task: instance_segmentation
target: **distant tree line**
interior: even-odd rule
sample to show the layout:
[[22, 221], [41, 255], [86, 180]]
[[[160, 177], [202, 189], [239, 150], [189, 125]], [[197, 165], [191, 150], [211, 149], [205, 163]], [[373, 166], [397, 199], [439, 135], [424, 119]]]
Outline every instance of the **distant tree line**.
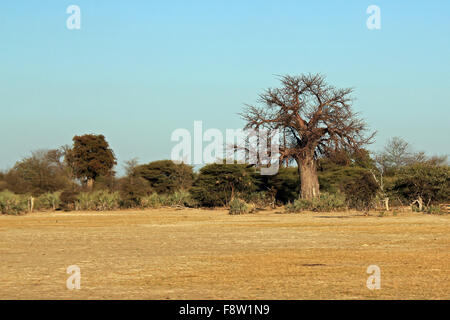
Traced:
[[18, 213], [30, 210], [29, 197], [35, 198], [34, 210], [111, 210], [121, 208], [155, 208], [163, 206], [196, 207], [228, 207], [240, 213], [262, 208], [281, 206], [285, 205], [288, 212], [296, 212], [306, 210], [330, 211], [351, 208], [359, 210], [368, 210], [375, 207], [414, 205], [419, 211], [425, 211], [449, 200], [450, 196], [450, 171], [446, 157], [428, 157], [423, 153], [414, 153], [408, 143], [399, 138], [393, 138], [380, 153], [372, 155], [363, 148], [355, 152], [335, 151], [317, 159], [317, 172], [321, 196], [315, 199], [299, 199], [301, 183], [297, 167], [288, 167], [283, 163], [277, 175], [271, 176], [260, 175], [258, 168], [240, 164], [208, 164], [195, 173], [193, 167], [182, 163], [178, 164], [166, 159], [140, 165], [136, 159], [125, 162], [125, 176], [117, 178], [115, 172], [116, 158], [104, 136], [91, 134], [74, 137], [72, 146], [65, 146], [55, 150], [41, 150], [32, 152], [30, 156], [18, 161], [12, 169], [0, 173], [0, 208], [3, 213]]

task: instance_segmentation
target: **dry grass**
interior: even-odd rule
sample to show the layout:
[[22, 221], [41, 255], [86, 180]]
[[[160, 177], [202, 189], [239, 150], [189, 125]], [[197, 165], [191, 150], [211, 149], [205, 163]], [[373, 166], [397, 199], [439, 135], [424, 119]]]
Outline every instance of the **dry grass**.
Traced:
[[[229, 216], [225, 210], [178, 210], [163, 209], [144, 211], [53, 213], [37, 213], [19, 217], [0, 216], [0, 299], [450, 299], [450, 217], [405, 213], [395, 216], [379, 217], [375, 214], [366, 218], [355, 213], [286, 215], [273, 212], [260, 212], [253, 215]], [[371, 291], [366, 288], [366, 268], [373, 264], [379, 265], [382, 273], [381, 290]], [[75, 264], [81, 268], [81, 290], [69, 291], [66, 287], [66, 267]]]

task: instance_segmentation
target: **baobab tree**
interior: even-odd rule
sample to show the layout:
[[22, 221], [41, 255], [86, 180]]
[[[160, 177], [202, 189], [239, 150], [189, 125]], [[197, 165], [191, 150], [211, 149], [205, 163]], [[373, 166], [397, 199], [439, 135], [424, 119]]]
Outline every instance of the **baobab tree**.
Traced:
[[247, 105], [241, 116], [246, 122], [245, 129], [263, 130], [283, 132], [283, 141], [280, 145], [280, 163], [287, 160], [293, 160], [297, 163], [301, 186], [300, 198], [311, 199], [319, 196], [319, 184], [316, 166], [316, 161], [319, 156], [325, 156], [331, 152], [341, 150], [356, 152], [371, 141], [375, 133], [366, 136], [367, 125], [352, 109], [352, 88], [339, 89], [327, 84], [324, 76], [320, 75], [307, 74], [298, 76], [282, 76], [280, 79], [282, 86], [274, 89], [270, 88], [260, 95], [260, 102], [262, 106]]

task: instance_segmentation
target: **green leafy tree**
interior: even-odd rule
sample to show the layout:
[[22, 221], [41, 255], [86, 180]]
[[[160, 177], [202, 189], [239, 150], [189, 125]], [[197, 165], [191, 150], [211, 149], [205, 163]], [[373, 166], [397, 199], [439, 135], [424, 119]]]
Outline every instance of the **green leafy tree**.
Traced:
[[90, 189], [92, 189], [95, 179], [100, 176], [110, 176], [114, 175], [113, 167], [116, 165], [116, 158], [113, 151], [103, 135], [86, 134], [88, 135], [76, 136], [73, 139], [73, 147], [66, 151], [66, 160], [73, 172], [74, 176], [82, 181]]
[[148, 196], [152, 193], [152, 189], [149, 184], [148, 181], [141, 177], [136, 177], [132, 178], [128, 177], [125, 177], [119, 180], [119, 190], [121, 198], [123, 202], [123, 206], [128, 207], [135, 207], [140, 205], [142, 199]]
[[291, 202], [298, 198], [298, 196], [300, 189], [299, 178], [297, 168], [287, 168], [281, 167], [276, 175], [271, 176], [255, 175], [256, 183], [259, 191], [266, 192], [271, 190], [275, 190], [275, 199], [282, 203], [286, 203]]
[[373, 202], [379, 190], [379, 186], [372, 174], [366, 171], [360, 175], [346, 182], [347, 183], [343, 186], [343, 190], [345, 194], [350, 207], [362, 210], [369, 210], [374, 203]]
[[344, 194], [349, 205], [351, 207], [363, 210], [368, 210], [374, 202], [374, 200], [380, 190], [380, 187], [374, 175], [376, 171], [375, 161], [370, 157], [370, 153], [366, 150], [362, 149], [357, 152], [348, 152], [341, 150], [329, 153], [326, 157], [322, 157], [318, 162], [319, 180], [320, 186], [322, 190], [331, 194]]
[[394, 190], [406, 199], [418, 204], [419, 209], [422, 210], [425, 205], [442, 202], [448, 202], [450, 199], [450, 166], [437, 166], [427, 163], [417, 163], [403, 168], [399, 172], [394, 186]]
[[350, 183], [360, 178], [376, 169], [374, 161], [371, 158], [369, 153], [363, 149], [355, 153], [351, 153], [344, 151], [337, 151], [330, 153], [325, 157], [320, 158], [318, 162], [319, 182], [322, 190], [331, 193], [344, 192], [344, 187]]
[[230, 201], [240, 194], [253, 192], [257, 189], [254, 168], [249, 168], [245, 165], [239, 164], [210, 164], [200, 169], [200, 172], [190, 191], [194, 199], [199, 202], [202, 206], [214, 207], [215, 206], [224, 206], [228, 205]]
[[137, 158], [135, 158], [125, 162], [124, 168], [126, 173], [126, 176], [118, 180], [119, 190], [122, 203], [123, 207], [137, 207], [141, 205], [142, 200], [150, 195], [153, 191], [151, 187], [149, 182], [138, 174], [136, 169], [139, 167]]
[[161, 160], [138, 166], [134, 170], [134, 174], [147, 180], [152, 190], [158, 193], [158, 194], [171, 193], [181, 190], [187, 190], [192, 185], [194, 178], [193, 167], [182, 163], [181, 164], [177, 164], [170, 160]]

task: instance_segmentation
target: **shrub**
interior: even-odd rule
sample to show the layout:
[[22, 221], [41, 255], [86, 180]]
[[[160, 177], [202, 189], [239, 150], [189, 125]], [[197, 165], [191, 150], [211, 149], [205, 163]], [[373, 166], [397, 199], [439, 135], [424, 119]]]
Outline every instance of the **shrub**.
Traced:
[[140, 206], [143, 208], [159, 208], [164, 206], [175, 207], [196, 207], [197, 205], [196, 201], [192, 198], [189, 192], [185, 191], [178, 191], [174, 193], [166, 195], [161, 195], [154, 193], [148, 196], [140, 198]]
[[280, 168], [277, 174], [273, 176], [268, 176], [256, 175], [255, 179], [259, 190], [263, 191], [272, 190], [275, 192], [275, 197], [276, 201], [283, 203], [291, 202], [298, 198], [300, 190], [300, 184], [298, 172], [298, 168], [291, 167], [289, 168]]
[[98, 190], [100, 191], [95, 191], [91, 193], [81, 193], [77, 196], [76, 207], [77, 210], [95, 210], [100, 211], [113, 210], [119, 208], [120, 202], [120, 198], [118, 192], [110, 192], [103, 190]]
[[320, 197], [318, 198], [313, 199], [312, 204], [313, 202], [313, 210], [316, 211], [339, 211], [344, 210], [347, 208], [345, 196], [339, 193], [333, 194], [325, 193], [321, 193]]
[[117, 179], [111, 174], [112, 175], [103, 176], [103, 175], [96, 177], [94, 182], [93, 189], [94, 190], [114, 190], [116, 189]]
[[373, 204], [375, 198], [379, 190], [379, 186], [372, 175], [368, 172], [366, 172], [357, 177], [347, 182], [343, 188], [350, 207], [355, 208], [361, 210], [368, 210]]
[[444, 211], [444, 209], [437, 205], [431, 205], [425, 209], [425, 212], [429, 214], [441, 214], [441, 215], [446, 213], [446, 211]]
[[232, 198], [236, 195], [250, 193], [257, 190], [255, 183], [254, 169], [241, 164], [210, 164], [201, 168], [198, 177], [190, 191], [193, 198], [202, 206], [208, 207], [223, 206], [227, 206]]
[[400, 169], [393, 189], [404, 198], [410, 201], [419, 200], [427, 204], [437, 204], [440, 202], [446, 202], [450, 197], [450, 166], [436, 166], [429, 164], [419, 163]]
[[50, 209], [51, 210], [55, 210], [60, 206], [61, 202], [60, 198], [61, 192], [56, 192], [52, 193], [47, 193], [43, 194], [37, 198], [37, 200], [35, 206], [38, 209], [42, 209], [46, 210]]
[[113, 210], [118, 209], [120, 206], [120, 197], [118, 192], [111, 192], [105, 191], [101, 190], [103, 191], [94, 192], [93, 194], [96, 205], [96, 210], [100, 211]]
[[69, 189], [70, 190], [64, 190], [60, 195], [60, 208], [66, 211], [75, 210], [76, 208], [76, 204], [78, 195], [79, 195], [78, 191]]
[[28, 209], [28, 200], [26, 196], [20, 195], [15, 194], [7, 190], [0, 192], [0, 211], [2, 214], [17, 215], [26, 212]]
[[157, 194], [158, 193], [154, 193], [148, 196], [142, 197], [139, 199], [140, 203], [140, 206], [143, 208], [159, 208], [163, 206], [164, 205], [164, 201], [163, 197]]
[[134, 175], [139, 176], [147, 180], [154, 191], [160, 194], [165, 194], [189, 188], [192, 184], [194, 179], [193, 167], [182, 163], [181, 164], [177, 164], [170, 160], [162, 160], [149, 163], [149, 164], [137, 166], [134, 170]]
[[321, 191], [330, 193], [345, 192], [344, 188], [348, 184], [362, 177], [366, 174], [371, 172], [364, 168], [360, 167], [351, 165], [347, 166], [343, 166], [335, 164], [321, 160], [318, 170], [318, 177]]
[[141, 177], [135, 176], [132, 176], [124, 178], [120, 181], [120, 194], [122, 202], [122, 207], [136, 207], [141, 205], [141, 200], [151, 194], [151, 190], [150, 185], [148, 181]]
[[76, 196], [76, 210], [94, 210], [94, 205], [91, 194], [87, 192], [82, 192]]
[[13, 192], [19, 194], [30, 194], [36, 197], [47, 192], [54, 192], [63, 189], [69, 185], [70, 185], [70, 179], [64, 165], [61, 161], [62, 153], [60, 150], [40, 150], [32, 152], [30, 157], [25, 158], [17, 162], [12, 169], [8, 171], [4, 178], [9, 189]]
[[275, 197], [277, 191], [274, 189], [270, 189], [272, 190], [251, 193], [245, 196], [245, 201], [252, 204], [256, 207], [261, 209], [266, 208], [270, 206], [274, 206], [276, 201]]
[[297, 199], [292, 203], [290, 203], [286, 204], [285, 209], [288, 213], [294, 213], [311, 210], [312, 206], [312, 201], [304, 199]]
[[235, 198], [230, 201], [229, 206], [230, 206], [229, 210], [229, 214], [232, 215], [238, 215], [245, 214], [253, 212], [254, 208], [253, 206], [247, 203], [243, 200], [236, 198]]
[[321, 193], [319, 197], [311, 200], [302, 199], [298, 199], [293, 202], [286, 205], [285, 210], [290, 213], [294, 213], [298, 212], [307, 211], [326, 212], [333, 211], [346, 210], [346, 204], [345, 197], [339, 193], [335, 194]]
[[184, 190], [182, 190], [166, 196], [163, 202], [168, 206], [183, 207], [196, 207], [197, 205], [196, 201], [194, 200], [189, 192]]
[[0, 191], [3, 191], [7, 189], [7, 182], [0, 179]]

